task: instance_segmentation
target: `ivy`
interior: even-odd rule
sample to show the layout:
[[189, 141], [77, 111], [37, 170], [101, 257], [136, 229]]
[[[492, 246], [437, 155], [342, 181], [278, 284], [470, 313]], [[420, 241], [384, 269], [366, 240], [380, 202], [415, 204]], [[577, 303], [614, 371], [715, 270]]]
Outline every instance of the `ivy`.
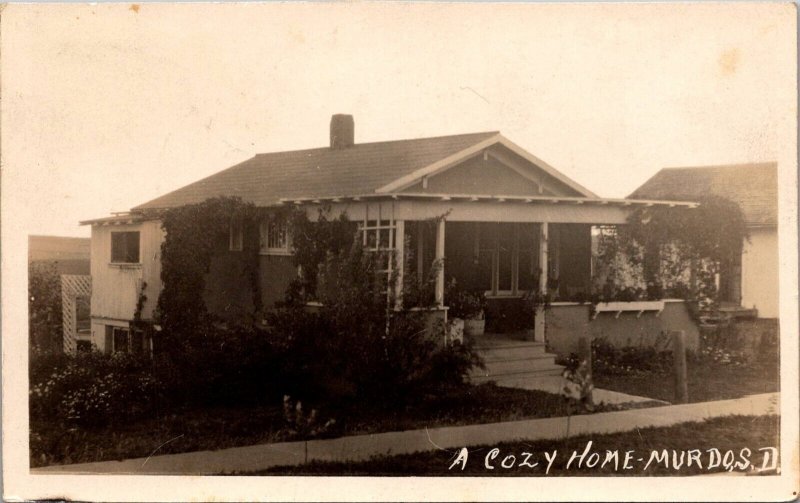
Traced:
[[158, 300], [156, 317], [167, 337], [179, 339], [171, 342], [190, 344], [192, 339], [202, 336], [215, 320], [214, 316], [207, 311], [203, 296], [206, 286], [206, 276], [209, 271], [214, 254], [218, 252], [222, 243], [228, 243], [231, 222], [242, 222], [244, 237], [243, 259], [245, 263], [246, 279], [253, 293], [253, 305], [256, 311], [261, 307], [258, 285], [258, 240], [251, 238], [258, 233], [258, 220], [262, 213], [253, 205], [232, 197], [221, 197], [207, 200], [201, 203], [169, 209], [161, 215], [163, 228], [166, 234], [161, 250], [161, 278], [163, 287]]
[[[677, 207], [673, 208], [662, 206], [638, 208], [628, 216], [626, 225], [613, 229], [601, 228], [600, 233], [598, 258], [607, 281], [598, 288], [602, 300], [638, 300], [642, 298], [657, 299], [672, 296], [701, 302], [705, 307], [714, 308], [719, 300], [716, 285], [716, 274], [740, 255], [744, 241], [749, 239], [744, 217], [738, 205], [724, 198], [713, 196], [696, 198], [673, 195], [670, 200], [694, 200], [700, 203], [696, 208]], [[689, 273], [694, 269], [694, 283]]]
[[350, 221], [346, 213], [342, 213], [336, 217], [332, 217], [330, 207], [323, 207], [318, 210], [316, 221], [312, 221], [304, 210], [296, 209], [287, 214], [279, 215], [288, 220], [289, 233], [291, 236], [293, 264], [301, 270], [300, 276], [291, 283], [287, 292], [287, 301], [291, 303], [296, 301], [303, 303], [310, 300], [317, 300], [317, 286], [320, 266], [325, 263], [330, 255], [338, 255], [347, 250], [354, 244], [357, 233], [356, 224]]

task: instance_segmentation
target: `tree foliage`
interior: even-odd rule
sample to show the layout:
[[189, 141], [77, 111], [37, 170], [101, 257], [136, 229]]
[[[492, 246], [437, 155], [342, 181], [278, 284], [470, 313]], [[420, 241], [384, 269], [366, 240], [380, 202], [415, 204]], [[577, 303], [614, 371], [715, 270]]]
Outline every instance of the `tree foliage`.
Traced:
[[55, 264], [45, 263], [31, 263], [29, 267], [29, 290], [28, 295], [29, 331], [29, 342], [32, 350], [54, 351], [60, 351], [62, 342], [62, 307], [60, 277]]

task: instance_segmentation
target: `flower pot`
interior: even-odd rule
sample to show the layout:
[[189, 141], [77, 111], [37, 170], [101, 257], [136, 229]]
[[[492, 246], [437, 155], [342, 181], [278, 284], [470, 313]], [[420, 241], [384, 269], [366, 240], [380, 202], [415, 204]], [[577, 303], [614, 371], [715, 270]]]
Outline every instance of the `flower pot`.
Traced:
[[485, 331], [485, 318], [479, 319], [470, 319], [464, 320], [464, 325], [463, 329], [465, 335], [470, 336], [479, 336], [484, 335]]
[[448, 322], [447, 338], [446, 342], [449, 344], [456, 341], [463, 342], [464, 336], [464, 332], [465, 320], [458, 318], [451, 318]]

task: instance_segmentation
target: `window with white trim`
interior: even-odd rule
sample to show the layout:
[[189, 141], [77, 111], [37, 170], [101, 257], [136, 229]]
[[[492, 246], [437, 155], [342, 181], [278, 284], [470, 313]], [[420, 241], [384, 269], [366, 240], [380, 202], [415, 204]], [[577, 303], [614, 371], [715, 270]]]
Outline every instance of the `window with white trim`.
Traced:
[[141, 354], [146, 348], [144, 332], [138, 329], [132, 329], [125, 327], [106, 325], [106, 353], [118, 353], [116, 352]]
[[291, 252], [291, 241], [287, 222], [285, 218], [276, 217], [260, 221], [259, 231], [260, 237], [260, 253], [270, 255], [289, 255]]
[[243, 251], [243, 223], [241, 219], [232, 219], [230, 223], [229, 232], [229, 251]]
[[126, 231], [124, 232], [111, 232], [111, 263], [118, 264], [134, 264], [139, 263], [140, 255], [140, 231]]

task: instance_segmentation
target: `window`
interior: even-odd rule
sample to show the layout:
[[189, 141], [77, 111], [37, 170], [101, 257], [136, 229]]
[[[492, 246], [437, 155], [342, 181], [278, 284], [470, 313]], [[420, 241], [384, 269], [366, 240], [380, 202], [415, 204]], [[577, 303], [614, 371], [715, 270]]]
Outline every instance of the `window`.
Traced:
[[114, 353], [118, 352], [140, 354], [144, 352], [149, 346], [149, 338], [142, 329], [132, 329], [127, 327], [113, 326], [106, 326], [106, 341], [105, 353]]
[[231, 221], [229, 231], [229, 251], [243, 251], [243, 224], [242, 220], [235, 219]]
[[268, 220], [262, 221], [260, 225], [260, 252], [264, 254], [277, 255], [290, 255], [290, 234], [289, 236], [286, 220], [282, 218], [274, 218]]
[[111, 263], [139, 263], [140, 234], [137, 230], [133, 232], [111, 232]]
[[129, 329], [125, 328], [117, 327], [111, 327], [112, 337], [112, 345], [111, 352], [115, 353], [118, 352], [129, 352], [129, 337], [130, 333]]
[[522, 290], [535, 289], [538, 284], [539, 265], [538, 260], [538, 233], [536, 227], [532, 224], [498, 223], [479, 223], [476, 228], [476, 238], [475, 250], [477, 262], [477, 275], [489, 295], [516, 295]]

